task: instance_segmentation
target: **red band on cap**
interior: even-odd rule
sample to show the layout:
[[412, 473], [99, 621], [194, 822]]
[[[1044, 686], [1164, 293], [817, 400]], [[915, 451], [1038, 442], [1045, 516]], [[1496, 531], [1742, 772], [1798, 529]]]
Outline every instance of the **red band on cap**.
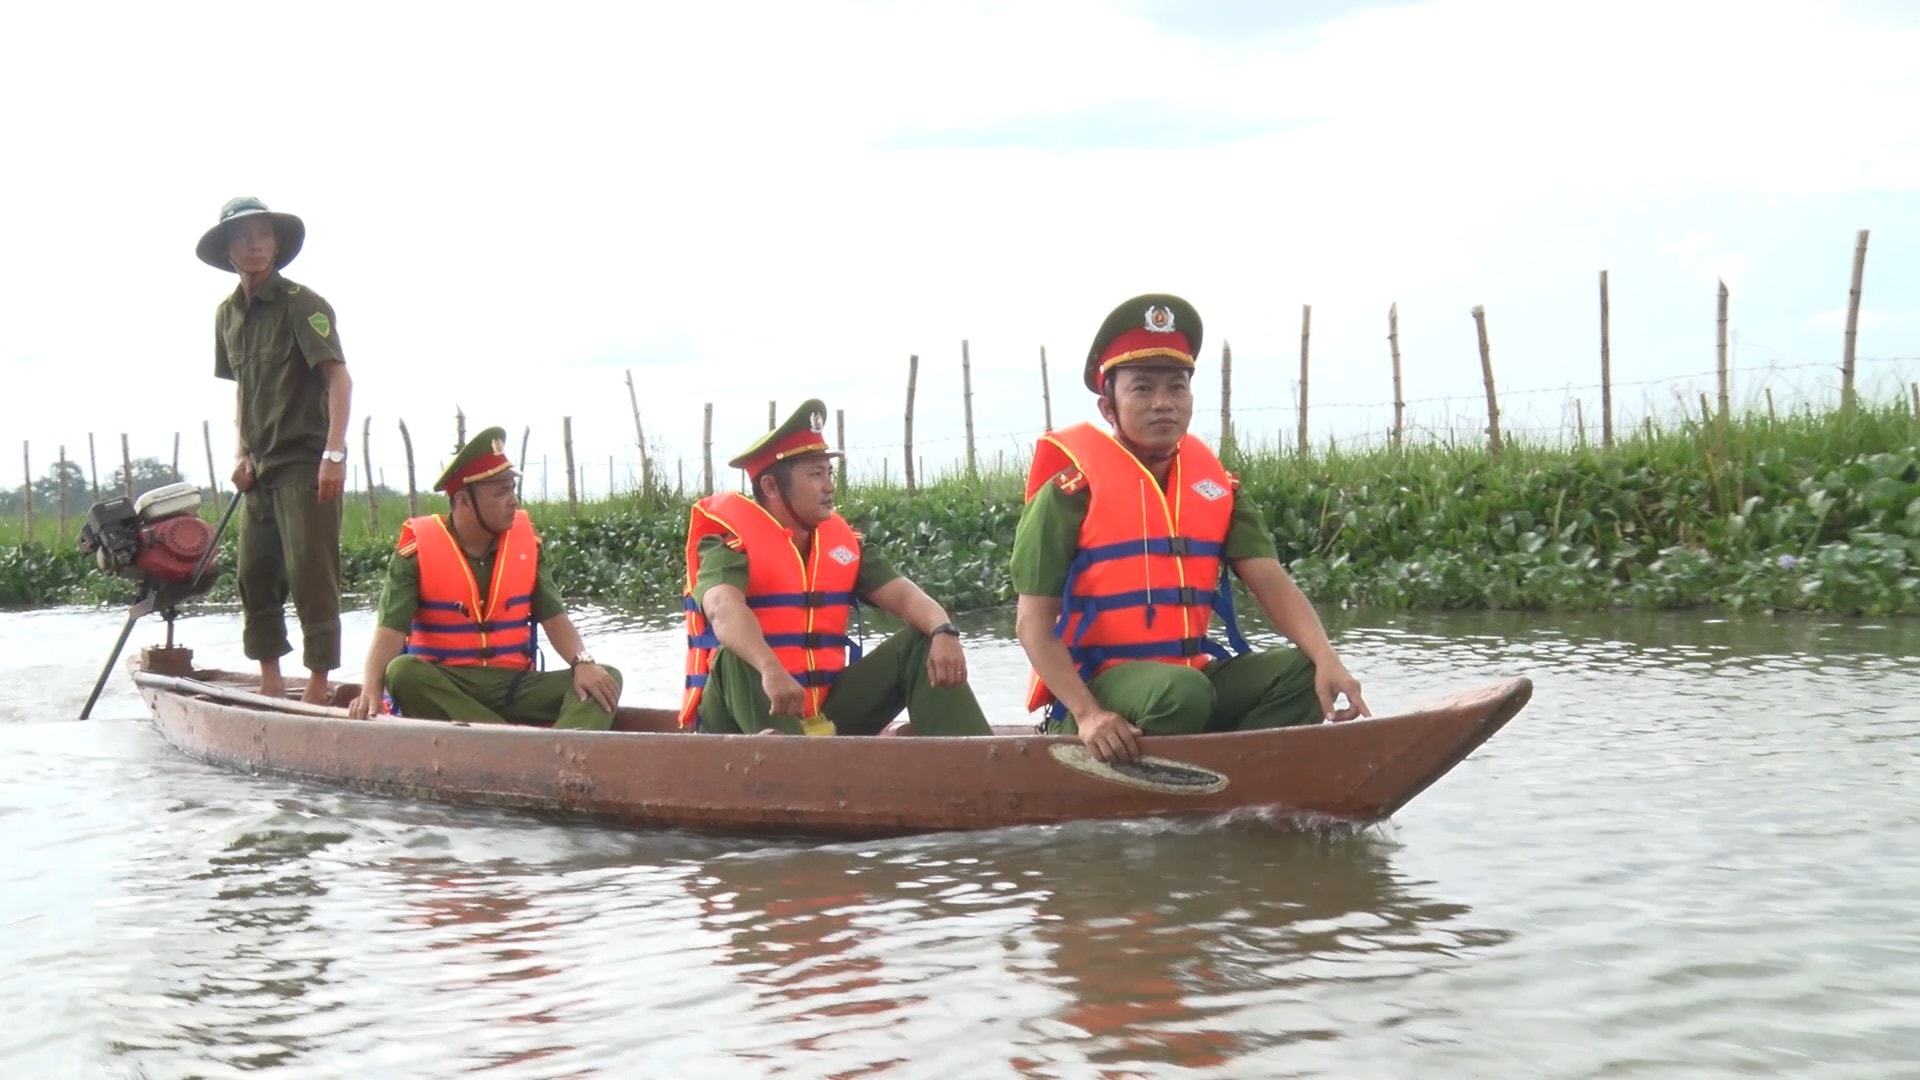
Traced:
[[755, 476], [782, 460], [808, 453], [823, 453], [828, 451], [828, 445], [821, 433], [802, 429], [763, 448], [745, 462], [744, 469], [749, 476]]
[[1102, 352], [1097, 370], [1101, 378], [1118, 365], [1152, 359], [1165, 359], [1189, 367], [1195, 366], [1187, 336], [1181, 331], [1156, 332], [1145, 328], [1135, 328], [1116, 336]]
[[446, 492], [450, 495], [456, 493], [468, 484], [480, 481], [505, 471], [511, 466], [511, 460], [502, 453], [490, 453], [476, 458], [447, 481]]

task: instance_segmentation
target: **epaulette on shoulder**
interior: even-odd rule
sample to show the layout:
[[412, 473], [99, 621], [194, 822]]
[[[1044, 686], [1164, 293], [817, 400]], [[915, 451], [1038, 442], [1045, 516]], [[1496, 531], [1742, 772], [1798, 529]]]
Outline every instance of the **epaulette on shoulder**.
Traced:
[[744, 539], [731, 533], [723, 537], [723, 542], [726, 547], [736, 551], [740, 551], [744, 549]]
[[1226, 474], [1229, 490], [1237, 492], [1242, 484], [1237, 473], [1229, 472]]
[[403, 557], [411, 557], [415, 556], [417, 548], [417, 543], [410, 540], [399, 545], [396, 550], [399, 555]]
[[859, 530], [850, 530], [853, 537], [856, 542], [864, 543], [864, 532]]
[[396, 541], [396, 552], [403, 556], [410, 557], [414, 555], [417, 547], [417, 539], [414, 534], [411, 524], [403, 523]]
[[1054, 484], [1064, 493], [1072, 494], [1082, 489], [1086, 483], [1085, 475], [1080, 469], [1070, 467], [1060, 471], [1053, 479]]

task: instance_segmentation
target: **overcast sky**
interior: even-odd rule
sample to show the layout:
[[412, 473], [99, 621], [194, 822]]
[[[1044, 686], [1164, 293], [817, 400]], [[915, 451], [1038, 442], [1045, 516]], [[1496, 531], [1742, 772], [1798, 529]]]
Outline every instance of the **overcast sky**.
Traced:
[[769, 398], [786, 410], [809, 395], [845, 411], [857, 469], [896, 474], [908, 354], [921, 356], [917, 434], [929, 467], [960, 456], [960, 341], [970, 341], [980, 452], [1019, 455], [1042, 426], [1038, 350], [1047, 347], [1057, 424], [1094, 415], [1078, 376], [1093, 331], [1112, 305], [1142, 291], [1177, 291], [1206, 321], [1196, 431], [1217, 432], [1219, 345], [1233, 343], [1235, 408], [1243, 431], [1292, 438], [1302, 304], [1313, 305], [1311, 420], [1316, 440], [1376, 441], [1392, 418], [1386, 310], [1397, 302], [1413, 422], [1470, 433], [1483, 421], [1471, 306], [1485, 304], [1508, 426], [1558, 433], [1577, 395], [1598, 420], [1597, 272], [1611, 271], [1614, 375], [1630, 418], [1713, 385], [1715, 280], [1731, 289], [1737, 401], [1834, 392], [1855, 231], [1872, 229], [1859, 348], [1863, 384], [1889, 394], [1920, 374], [1920, 17], [1897, 3], [1200, 2], [809, 3], [755, 4], [40, 4], [9, 9], [0, 43], [0, 146], [7, 148], [0, 221], [0, 358], [8, 436], [33, 443], [37, 476], [60, 444], [84, 456], [87, 433], [164, 458], [178, 429], [190, 477], [205, 473], [200, 422], [213, 420], [219, 459], [230, 458], [232, 387], [212, 378], [212, 309], [234, 283], [191, 253], [225, 199], [244, 192], [306, 219], [308, 243], [286, 273], [329, 298], [354, 377], [353, 465], [367, 415], [387, 484], [405, 483], [395, 419], [413, 428], [424, 485], [450, 453], [456, 403], [470, 426], [532, 427], [531, 459], [559, 462], [561, 416], [570, 415], [590, 486], [604, 489], [609, 454], [624, 484], [634, 452], [623, 372], [632, 370], [650, 438], [697, 479], [703, 403], [713, 402], [719, 463], [764, 431]]

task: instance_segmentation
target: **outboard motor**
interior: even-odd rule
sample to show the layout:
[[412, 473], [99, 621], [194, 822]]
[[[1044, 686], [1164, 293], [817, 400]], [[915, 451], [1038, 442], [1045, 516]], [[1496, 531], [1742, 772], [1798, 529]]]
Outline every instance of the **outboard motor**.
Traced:
[[82, 551], [92, 554], [98, 567], [104, 572], [141, 581], [147, 590], [168, 597], [153, 607], [170, 608], [182, 600], [207, 592], [213, 581], [198, 571], [210, 560], [216, 538], [214, 528], [199, 516], [201, 497], [196, 485], [180, 483], [159, 487], [132, 501], [120, 498], [96, 504], [89, 510], [77, 541]]
[[198, 516], [202, 500], [195, 484], [178, 483], [159, 487], [133, 500], [118, 498], [95, 504], [88, 512], [77, 542], [82, 551], [92, 555], [101, 571], [141, 582], [141, 589], [116, 644], [80, 716], [88, 717], [135, 622], [143, 615], [159, 610], [167, 622], [166, 650], [174, 649], [174, 624], [179, 603], [210, 591], [214, 577], [208, 572], [218, 549], [218, 542], [241, 499], [236, 491], [217, 529]]

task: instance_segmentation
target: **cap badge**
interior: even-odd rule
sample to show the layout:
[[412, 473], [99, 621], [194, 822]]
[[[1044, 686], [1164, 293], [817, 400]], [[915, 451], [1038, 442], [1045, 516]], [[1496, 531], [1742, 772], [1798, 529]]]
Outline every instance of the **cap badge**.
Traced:
[[1146, 311], [1144, 321], [1144, 329], [1150, 332], [1161, 333], [1172, 333], [1175, 329], [1175, 317], [1171, 308], [1163, 304], [1150, 305]]
[[825, 417], [820, 411], [811, 411], [808, 418], [810, 430], [814, 432], [820, 432], [824, 430], [825, 424]]

